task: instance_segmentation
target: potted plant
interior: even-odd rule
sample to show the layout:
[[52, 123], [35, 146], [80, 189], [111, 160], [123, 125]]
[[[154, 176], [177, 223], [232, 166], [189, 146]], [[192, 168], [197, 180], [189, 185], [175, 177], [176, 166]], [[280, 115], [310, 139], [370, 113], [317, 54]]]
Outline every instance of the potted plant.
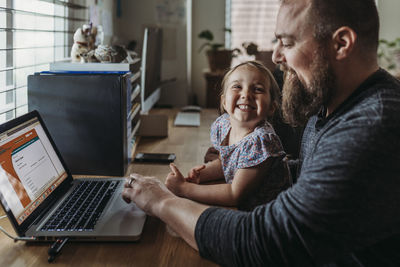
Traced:
[[385, 39], [379, 39], [378, 56], [380, 64], [380, 65], [390, 71], [399, 71], [400, 69], [400, 37], [393, 41], [389, 41]]
[[242, 45], [248, 55], [253, 56], [255, 56], [255, 59], [263, 63], [271, 72], [275, 70], [275, 65], [272, 60], [272, 56], [273, 52], [272, 50], [266, 50], [264, 51], [258, 50], [258, 45], [252, 42], [244, 42]]
[[[209, 30], [204, 30], [198, 34], [198, 38], [206, 40], [206, 42], [198, 49], [200, 53], [205, 47], [209, 47], [206, 51], [207, 56], [210, 70], [213, 72], [225, 71], [226, 69], [230, 68], [232, 57], [236, 56], [241, 51], [238, 49], [234, 49], [232, 50], [224, 48], [224, 44], [220, 43], [213, 43], [214, 37], [213, 33]], [[225, 31], [230, 31], [230, 29], [225, 29]]]

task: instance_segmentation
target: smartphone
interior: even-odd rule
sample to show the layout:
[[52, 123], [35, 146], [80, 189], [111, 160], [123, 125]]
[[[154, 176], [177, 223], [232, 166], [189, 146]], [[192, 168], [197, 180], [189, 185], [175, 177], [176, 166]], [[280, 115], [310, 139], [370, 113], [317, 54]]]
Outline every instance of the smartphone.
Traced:
[[169, 163], [173, 162], [176, 158], [175, 154], [173, 153], [137, 153], [135, 157], [135, 161], [138, 162], [144, 162], [163, 163]]

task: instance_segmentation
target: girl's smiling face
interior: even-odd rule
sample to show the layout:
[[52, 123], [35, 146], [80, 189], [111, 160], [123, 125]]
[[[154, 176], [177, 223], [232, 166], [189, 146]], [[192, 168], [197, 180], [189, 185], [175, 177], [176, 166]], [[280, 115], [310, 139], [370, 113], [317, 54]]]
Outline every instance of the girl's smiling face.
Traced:
[[222, 104], [226, 112], [230, 115], [230, 119], [241, 124], [241, 126], [254, 128], [263, 120], [264, 120], [273, 113], [275, 108], [271, 103], [270, 88], [270, 83], [268, 77], [263, 75], [258, 69], [252, 66], [244, 65], [239, 67], [234, 71], [230, 75], [227, 79], [225, 84], [224, 93], [221, 97]]

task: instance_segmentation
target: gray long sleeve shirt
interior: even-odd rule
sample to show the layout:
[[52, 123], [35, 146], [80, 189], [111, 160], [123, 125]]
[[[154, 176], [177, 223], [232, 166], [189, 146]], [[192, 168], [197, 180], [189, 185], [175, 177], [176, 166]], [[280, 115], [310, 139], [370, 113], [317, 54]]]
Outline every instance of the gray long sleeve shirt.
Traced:
[[400, 266], [400, 83], [381, 68], [366, 80], [351, 96], [326, 118], [323, 112], [310, 119], [303, 135], [300, 158], [301, 166], [297, 183], [285, 192], [281, 193], [275, 201], [258, 207], [252, 212], [242, 212], [212, 207], [202, 213], [196, 225], [195, 236], [201, 256], [226, 266]]

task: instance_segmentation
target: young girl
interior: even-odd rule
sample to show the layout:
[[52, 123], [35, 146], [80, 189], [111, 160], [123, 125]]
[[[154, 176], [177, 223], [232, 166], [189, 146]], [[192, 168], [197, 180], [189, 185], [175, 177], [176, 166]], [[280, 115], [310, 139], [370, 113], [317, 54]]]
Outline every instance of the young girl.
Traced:
[[[275, 133], [273, 128], [267, 119], [271, 119], [275, 111], [279, 106], [279, 88], [269, 70], [257, 61], [250, 61], [238, 65], [225, 74], [222, 82], [221, 109], [222, 115], [214, 122], [211, 128], [211, 143], [219, 152], [219, 158], [209, 163], [192, 168], [185, 179], [174, 164], [170, 165], [172, 172], [166, 177], [166, 186], [176, 195], [211, 205], [236, 206], [240, 209], [249, 210], [260, 204], [266, 203], [272, 200], [283, 190], [291, 185], [286, 163], [282, 160], [285, 155], [279, 138]], [[202, 185], [200, 183], [225, 178], [226, 184], [214, 184]]]

